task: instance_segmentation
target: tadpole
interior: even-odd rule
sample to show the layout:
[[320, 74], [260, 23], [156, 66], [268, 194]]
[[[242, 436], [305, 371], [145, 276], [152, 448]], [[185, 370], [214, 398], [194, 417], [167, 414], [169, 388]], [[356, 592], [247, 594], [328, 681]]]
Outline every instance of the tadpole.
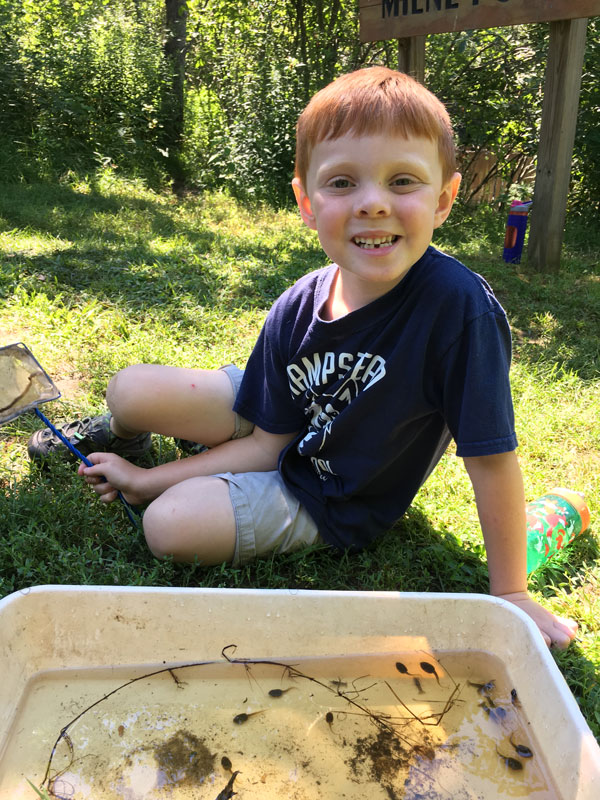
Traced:
[[513, 734], [511, 734], [509, 741], [515, 750], [521, 757], [525, 758], [529, 758], [533, 757], [533, 753], [531, 749], [525, 745], [521, 744], [516, 744], [513, 740]]
[[278, 698], [282, 696], [282, 695], [295, 688], [297, 687], [289, 687], [285, 689], [278, 689], [280, 688], [273, 689], [268, 692], [269, 696], [273, 697], [274, 698]]
[[332, 712], [328, 711], [325, 716], [325, 720], [330, 727], [331, 728], [334, 721], [334, 716]]
[[241, 713], [237, 715], [233, 718], [233, 722], [240, 725], [246, 722], [252, 716], [264, 713], [264, 710], [260, 710], [258, 711], [247, 714], [248, 713]]
[[469, 685], [477, 689], [480, 694], [487, 694], [495, 688], [495, 680], [491, 680], [484, 684], [467, 681], [468, 685]]
[[[494, 704], [488, 705], [485, 701], [478, 704], [486, 713], [490, 719], [494, 722], [499, 723], [506, 717], [506, 710], [503, 708]], [[489, 703], [491, 698], [486, 698]]]
[[401, 662], [396, 662], [395, 665], [396, 669], [402, 674], [410, 676], [413, 674], [409, 673], [407, 667]]
[[438, 685], [440, 685], [439, 677], [434, 666], [428, 662], [422, 661], [424, 662], [420, 662], [420, 666], [423, 671], [429, 674], [435, 675]]
[[231, 771], [232, 767], [232, 763], [230, 759], [225, 755], [221, 757], [221, 766], [227, 771]]
[[425, 692], [422, 687], [419, 678], [415, 677], [414, 676], [413, 681], [419, 693], [420, 694], [424, 694]]
[[523, 764], [518, 760], [508, 756], [503, 755], [499, 752], [496, 746], [496, 750], [501, 759], [503, 760], [506, 766], [513, 770], [523, 770]]

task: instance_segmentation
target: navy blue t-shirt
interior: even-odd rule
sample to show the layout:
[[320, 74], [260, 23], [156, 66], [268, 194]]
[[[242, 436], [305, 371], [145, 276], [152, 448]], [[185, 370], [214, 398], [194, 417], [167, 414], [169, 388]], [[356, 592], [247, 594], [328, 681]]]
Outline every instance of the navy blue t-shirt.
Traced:
[[328, 322], [319, 316], [338, 268], [334, 264], [304, 276], [274, 303], [249, 359], [234, 410], [270, 433], [300, 433], [280, 454], [279, 469], [285, 483], [313, 517], [324, 541], [341, 548], [360, 549], [389, 527], [404, 513], [453, 437], [459, 456], [480, 456], [512, 451], [517, 445], [509, 380], [511, 344], [507, 317], [485, 281], [456, 260], [430, 247], [396, 287], [375, 301], [340, 318]]

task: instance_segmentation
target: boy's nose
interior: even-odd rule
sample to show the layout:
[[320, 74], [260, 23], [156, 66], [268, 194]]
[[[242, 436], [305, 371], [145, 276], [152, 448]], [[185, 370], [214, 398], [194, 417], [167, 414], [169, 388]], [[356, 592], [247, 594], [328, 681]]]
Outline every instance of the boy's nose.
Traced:
[[370, 185], [361, 192], [356, 205], [356, 212], [358, 216], [367, 217], [374, 217], [385, 216], [390, 213], [390, 207], [385, 192], [384, 187], [379, 185]]

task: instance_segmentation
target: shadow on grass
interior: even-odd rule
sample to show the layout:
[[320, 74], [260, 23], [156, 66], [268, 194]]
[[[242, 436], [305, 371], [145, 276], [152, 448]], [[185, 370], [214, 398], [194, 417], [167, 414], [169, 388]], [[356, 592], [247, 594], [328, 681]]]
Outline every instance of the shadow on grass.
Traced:
[[599, 276], [582, 270], [579, 274], [565, 273], [553, 278], [547, 276], [529, 275], [515, 271], [496, 281], [499, 299], [506, 307], [512, 331], [516, 359], [543, 365], [551, 369], [555, 367], [576, 373], [585, 380], [597, 380], [600, 376], [600, 340], [597, 333], [600, 328], [600, 283]]
[[[325, 259], [316, 248], [286, 247], [286, 257], [282, 258], [278, 245], [267, 245], [241, 231], [236, 235], [210, 231], [199, 222], [195, 228], [176, 214], [177, 202], [169, 197], [169, 204], [133, 196], [106, 196], [98, 192], [82, 193], [68, 186], [26, 186], [10, 185], [0, 201], [0, 214], [5, 228], [64, 239], [53, 248], [51, 239], [43, 254], [6, 253], [0, 262], [0, 294], [10, 295], [16, 287], [53, 294], [79, 292], [128, 308], [173, 306], [169, 313], [176, 321], [178, 300], [188, 293], [199, 304], [220, 304], [227, 310], [252, 307], [267, 308], [287, 287], [308, 270], [321, 265]], [[163, 249], [158, 239], [173, 238], [173, 242]], [[138, 216], [143, 215], [143, 228], [136, 230]], [[232, 289], [232, 263], [238, 276]]]
[[[132, 211], [144, 213], [144, 222], [150, 233], [159, 236], [170, 236], [176, 233], [184, 233], [194, 242], [204, 240], [203, 233], [176, 222], [166, 210], [170, 205], [143, 197], [122, 194], [106, 195], [92, 181], [90, 191], [80, 191], [66, 184], [47, 183], [31, 184], [3, 184], [3, 191], [0, 200], [0, 215], [8, 224], [17, 228], [56, 237], [79, 237], [84, 240], [96, 236], [100, 237], [108, 244], [126, 244], [134, 231], [119, 231], [119, 217]], [[171, 198], [171, 205], [177, 202]]]
[[[16, 287], [48, 293], [84, 293], [129, 309], [160, 307], [173, 323], [179, 320], [181, 296], [189, 295], [198, 305], [217, 305], [230, 312], [243, 308], [267, 309], [281, 292], [301, 275], [327, 262], [317, 246], [277, 241], [270, 243], [241, 229], [237, 234], [213, 232], [199, 224], [195, 227], [177, 213], [177, 201], [122, 194], [107, 196], [98, 188], [84, 194], [67, 185], [42, 184], [34, 186], [8, 185], [0, 200], [0, 213], [5, 227], [67, 239], [42, 255], [6, 254], [0, 276], [0, 293], [10, 295]], [[600, 282], [595, 259], [566, 250], [562, 271], [557, 275], [536, 274], [521, 265], [507, 265], [501, 260], [501, 225], [482, 214], [479, 220], [462, 219], [459, 214], [458, 221], [441, 229], [441, 245], [489, 280], [510, 318], [515, 344], [515, 358], [547, 367], [573, 370], [586, 380], [600, 377]], [[174, 238], [164, 250], [152, 240]], [[474, 254], [470, 251], [480, 231], [482, 245]], [[276, 223], [265, 221], [265, 229]], [[197, 198], [199, 208], [204, 198]]]
[[600, 669], [590, 660], [586, 657], [579, 645], [575, 642], [565, 651], [552, 651], [555, 660], [596, 739], [600, 745]]
[[3, 521], [4, 534], [0, 539], [0, 595], [35, 584], [60, 583], [241, 587], [383, 591], [487, 591], [487, 571], [480, 554], [467, 549], [449, 532], [435, 530], [420, 511], [411, 509], [397, 525], [374, 545], [359, 554], [341, 554], [326, 546], [319, 546], [287, 555], [273, 555], [238, 568], [225, 565], [211, 568], [156, 560], [147, 549], [142, 532], [133, 528], [119, 503], [103, 505], [76, 474], [77, 466], [56, 460], [43, 469], [31, 463], [29, 473], [16, 478], [6, 474], [0, 481], [0, 517]]
[[[6, 534], [0, 538], [0, 579], [3, 593], [24, 587], [23, 577], [35, 583], [149, 583], [153, 585], [208, 586], [239, 588], [259, 587], [265, 588], [432, 592], [488, 592], [488, 577], [483, 544], [464, 544], [450, 530], [434, 528], [421, 510], [412, 506], [390, 531], [360, 553], [341, 553], [324, 545], [256, 560], [238, 569], [230, 566], [206, 567], [157, 561], [147, 549], [141, 530], [134, 529], [119, 502], [104, 506], [76, 474], [77, 466], [54, 458], [44, 468], [30, 462], [28, 473], [15, 478], [9, 475], [0, 476], [0, 517]], [[530, 587], [550, 596], [583, 566], [600, 559], [600, 545], [590, 531], [569, 544], [567, 556], [560, 554], [531, 576]], [[153, 457], [155, 462], [174, 459], [178, 453], [168, 437]], [[26, 576], [19, 564], [24, 557], [29, 563]]]
[[567, 578], [574, 577], [584, 565], [596, 564], [600, 559], [600, 541], [598, 535], [594, 533], [594, 528], [590, 527], [587, 531], [580, 535], [529, 576], [529, 586], [531, 590], [538, 591], [546, 596], [552, 596], [555, 589], [564, 588]]

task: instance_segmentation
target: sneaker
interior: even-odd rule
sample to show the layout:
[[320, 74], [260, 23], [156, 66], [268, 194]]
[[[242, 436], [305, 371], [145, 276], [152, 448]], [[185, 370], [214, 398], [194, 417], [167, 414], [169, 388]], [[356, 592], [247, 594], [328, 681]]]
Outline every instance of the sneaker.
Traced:
[[174, 441], [176, 446], [184, 453], [188, 455], [193, 455], [204, 452], [209, 449], [207, 446], [190, 440], [175, 438]]
[[[125, 458], [138, 458], [147, 452], [151, 446], [151, 433], [142, 433], [132, 438], [127, 439], [116, 436], [110, 429], [110, 421], [111, 413], [95, 417], [89, 417], [62, 425], [59, 429], [71, 443], [75, 447], [85, 456], [93, 452], [113, 452]], [[71, 460], [75, 458], [61, 440], [46, 427], [35, 432], [28, 441], [28, 455], [33, 460], [42, 460], [52, 453], [57, 453]]]

